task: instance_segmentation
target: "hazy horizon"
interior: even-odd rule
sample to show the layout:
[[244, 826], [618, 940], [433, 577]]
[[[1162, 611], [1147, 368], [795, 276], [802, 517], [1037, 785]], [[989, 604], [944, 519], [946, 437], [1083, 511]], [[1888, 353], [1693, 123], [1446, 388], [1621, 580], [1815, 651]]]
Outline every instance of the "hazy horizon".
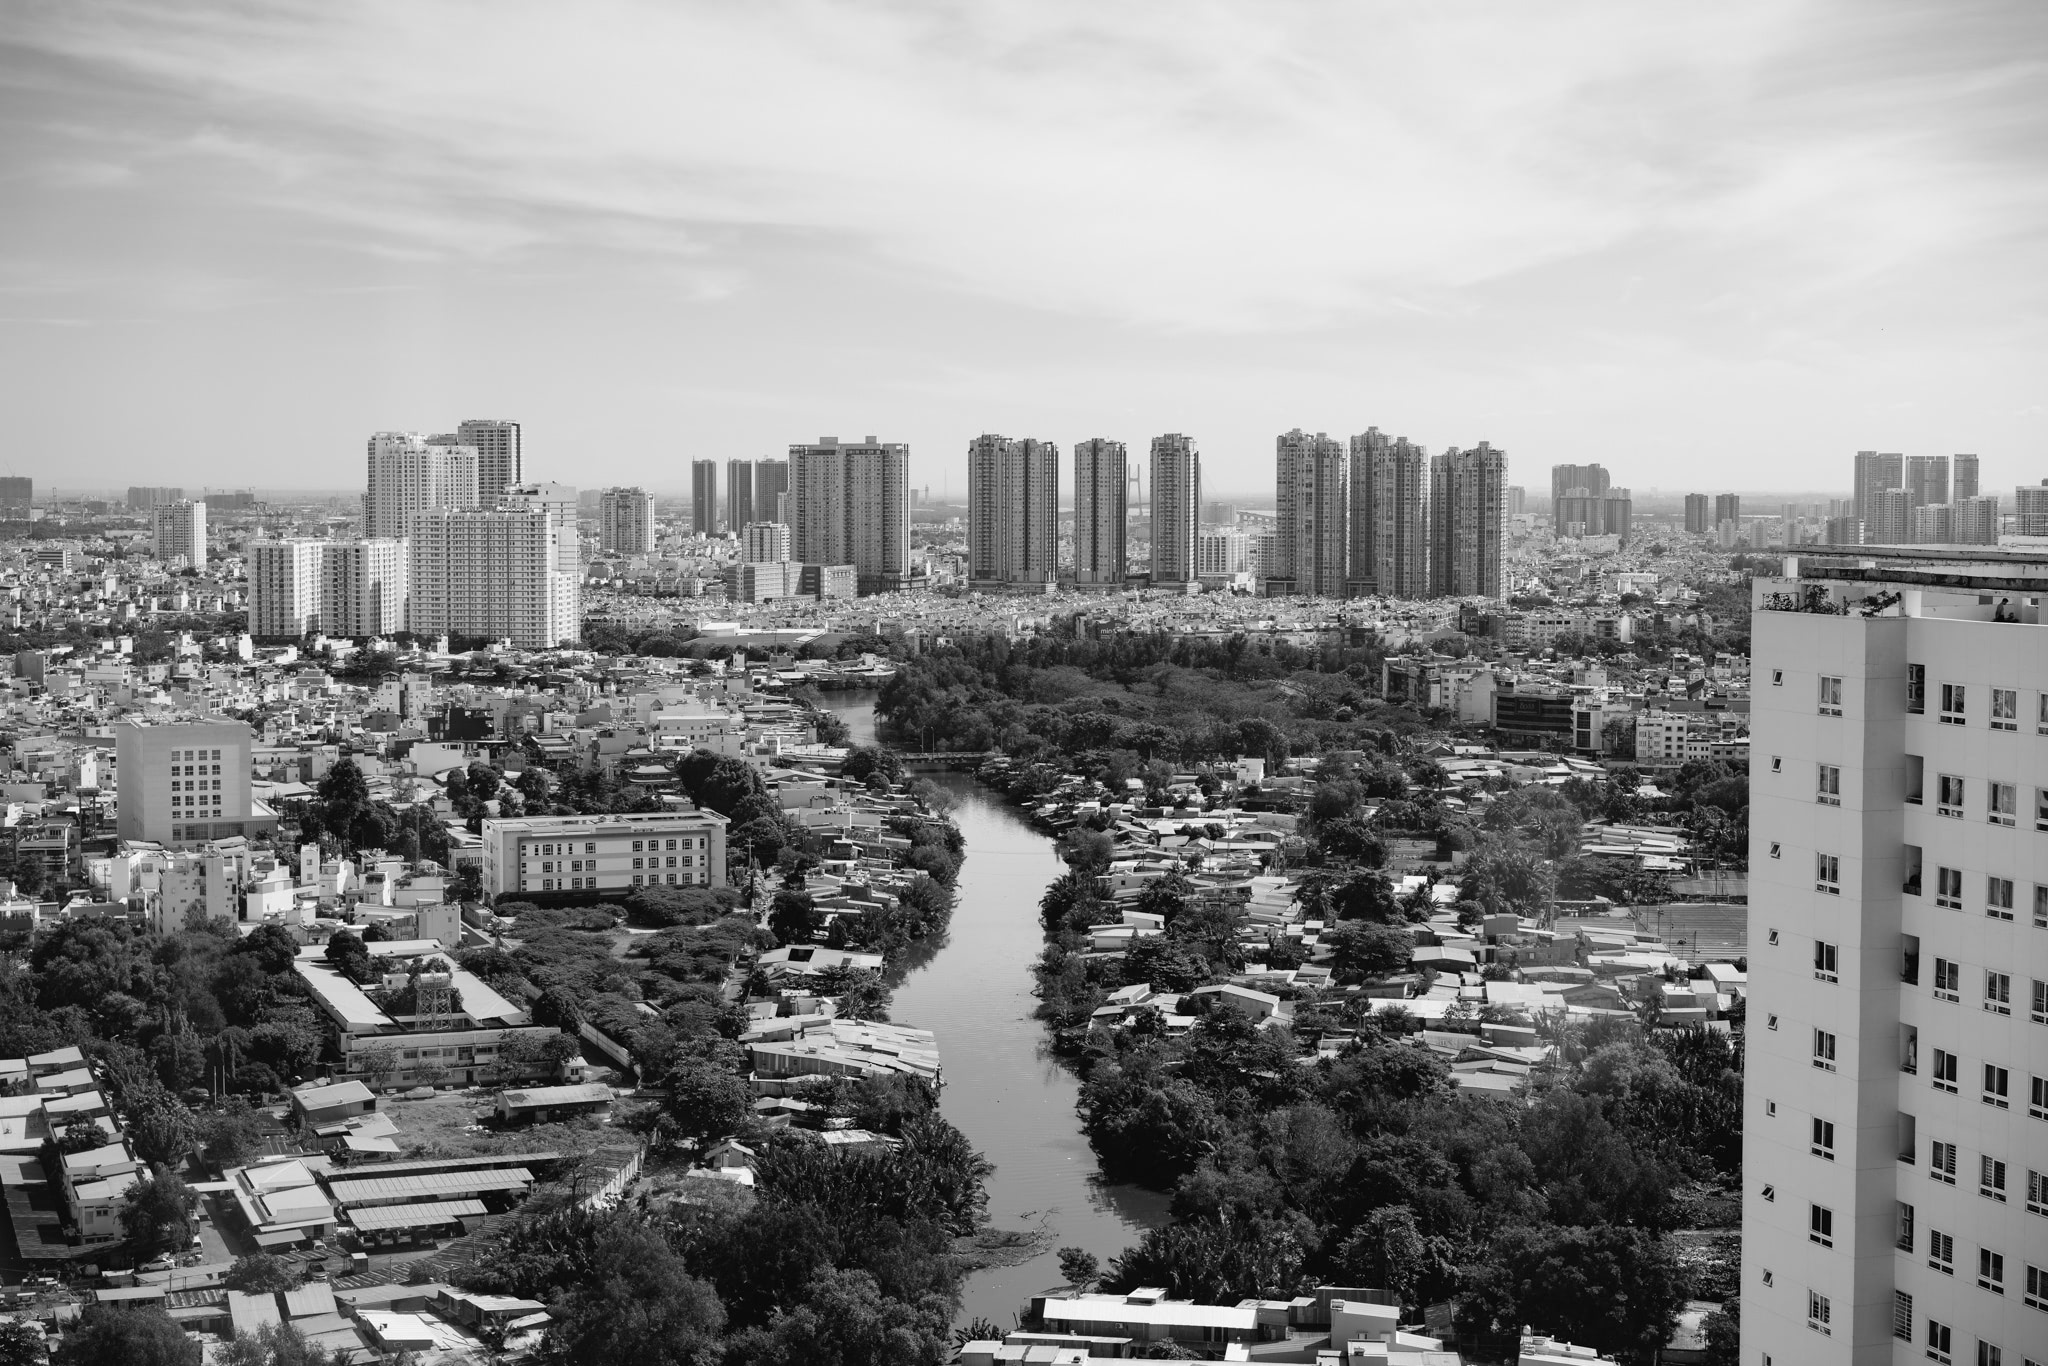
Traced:
[[766, 458], [827, 433], [908, 442], [913, 484], [964, 494], [966, 443], [984, 430], [1058, 441], [1193, 434], [1210, 488], [1270, 486], [1273, 437], [1286, 428], [1405, 435], [1433, 450], [1492, 441], [1532, 493], [1553, 464], [1599, 461], [1631, 489], [1767, 492], [1771, 482], [1846, 488], [1856, 450], [1979, 454], [1987, 493], [2048, 476], [2044, 334], [2048, 8], [2019, 1], [1931, 6], [1876, 0], [1671, 7], [993, 3], [742, 7], [607, 0], [571, 9], [522, 4], [25, 2], [0, 37], [0, 171], [12, 193], [0, 230], [0, 361], [8, 377], [11, 446], [0, 465], [48, 485], [255, 485], [284, 465], [359, 484], [367, 434], [501, 416], [524, 423], [529, 478], [686, 488], [689, 459]]

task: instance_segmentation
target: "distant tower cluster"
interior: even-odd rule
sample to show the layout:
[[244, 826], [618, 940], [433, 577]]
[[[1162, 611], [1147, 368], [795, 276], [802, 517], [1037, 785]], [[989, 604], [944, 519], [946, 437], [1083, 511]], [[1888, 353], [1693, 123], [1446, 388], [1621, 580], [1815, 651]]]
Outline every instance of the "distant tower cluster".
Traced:
[[1431, 596], [1500, 598], [1502, 581], [1501, 528], [1504, 520], [1505, 454], [1484, 442], [1469, 451], [1451, 448], [1430, 460], [1430, 535], [1429, 558]]
[[1906, 456], [1900, 453], [1859, 451], [1853, 460], [1853, 506], [1845, 522], [1854, 524], [1856, 535], [1848, 539], [1846, 525], [1838, 530], [1831, 522], [1828, 535], [1831, 544], [1997, 544], [2000, 528], [1999, 498], [1980, 493], [1980, 462], [1977, 454], [1961, 453], [1950, 456]]

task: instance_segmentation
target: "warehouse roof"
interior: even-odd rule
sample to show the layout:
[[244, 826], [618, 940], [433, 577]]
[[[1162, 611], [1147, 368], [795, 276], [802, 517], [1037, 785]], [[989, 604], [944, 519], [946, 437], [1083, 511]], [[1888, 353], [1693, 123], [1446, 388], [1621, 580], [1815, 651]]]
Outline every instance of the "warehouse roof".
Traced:
[[334, 1200], [346, 1207], [361, 1205], [410, 1203], [424, 1200], [453, 1199], [497, 1191], [524, 1191], [534, 1180], [525, 1168], [500, 1171], [492, 1170], [422, 1174], [414, 1176], [382, 1177], [329, 1181], [329, 1190]]
[[482, 1216], [489, 1212], [481, 1200], [459, 1199], [353, 1209], [347, 1217], [357, 1229], [367, 1231], [427, 1227], [444, 1225], [464, 1217]]

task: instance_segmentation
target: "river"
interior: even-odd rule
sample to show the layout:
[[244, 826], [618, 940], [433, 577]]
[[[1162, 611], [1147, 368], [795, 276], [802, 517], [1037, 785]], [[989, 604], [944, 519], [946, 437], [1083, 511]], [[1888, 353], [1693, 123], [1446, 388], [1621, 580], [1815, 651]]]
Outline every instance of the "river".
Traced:
[[[967, 842], [955, 909], [945, 941], [894, 992], [891, 1019], [935, 1031], [945, 1074], [942, 1111], [996, 1167], [988, 1184], [990, 1220], [998, 1228], [1044, 1228], [1052, 1234], [1044, 1253], [1022, 1264], [977, 1271], [964, 1285], [961, 1322], [982, 1315], [1007, 1328], [1031, 1294], [1061, 1285], [1055, 1249], [1079, 1245], [1106, 1262], [1167, 1216], [1166, 1194], [1104, 1181], [1074, 1112], [1080, 1083], [1046, 1050], [1044, 1029], [1035, 1019], [1030, 968], [1043, 946], [1036, 906], [1044, 888], [1062, 871], [1050, 840], [967, 775], [939, 775], [934, 779], [956, 797], [955, 819]], [[847, 722], [856, 744], [875, 739], [871, 694], [828, 694], [827, 708]]]

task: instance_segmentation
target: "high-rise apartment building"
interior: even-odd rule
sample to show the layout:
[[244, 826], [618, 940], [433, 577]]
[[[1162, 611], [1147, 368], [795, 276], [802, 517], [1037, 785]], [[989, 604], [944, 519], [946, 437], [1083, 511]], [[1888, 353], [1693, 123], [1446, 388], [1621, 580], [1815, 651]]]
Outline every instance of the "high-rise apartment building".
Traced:
[[161, 561], [181, 557], [194, 567], [203, 567], [207, 558], [207, 505], [204, 501], [182, 500], [152, 508], [153, 555]]
[[[1860, 451], [1855, 455], [1853, 491], [1856, 517], [1867, 524], [1872, 519], [1872, 505], [1875, 494], [1883, 490], [1903, 487], [1904, 472], [1903, 455], [1899, 453], [1881, 453], [1873, 451]], [[1866, 540], [1870, 539], [1866, 529]]]
[[253, 836], [275, 829], [276, 815], [254, 801], [251, 788], [253, 734], [241, 721], [213, 720], [154, 724], [126, 719], [115, 727], [116, 753], [117, 831], [119, 838], [178, 846], [238, 836]]
[[747, 525], [742, 532], [742, 561], [748, 563], [786, 563], [791, 561], [792, 551], [791, 530], [786, 524], [771, 522], [755, 522]]
[[1902, 487], [1872, 489], [1866, 496], [1863, 543], [1871, 545], [1898, 545], [1908, 543], [1911, 535], [1911, 493]]
[[1376, 515], [1376, 463], [1391, 450], [1393, 441], [1375, 427], [1369, 427], [1366, 432], [1352, 435], [1349, 441], [1349, 505], [1347, 511], [1347, 596], [1371, 596], [1380, 590], [1378, 544], [1378, 521]]
[[555, 484], [526, 484], [505, 491], [499, 508], [488, 510], [432, 510], [414, 515], [411, 542], [408, 627], [415, 632], [506, 639], [523, 648], [548, 648], [580, 638], [580, 574], [577, 562], [574, 490]]
[[1428, 574], [1432, 597], [1502, 596], [1501, 538], [1506, 455], [1484, 441], [1469, 451], [1450, 448], [1430, 461], [1430, 477]]
[[0, 520], [29, 520], [33, 507], [33, 478], [25, 476], [0, 476]]
[[1625, 487], [1610, 487], [1602, 501], [1602, 521], [1606, 534], [1615, 536], [1623, 547], [1630, 544], [1633, 538], [1632, 517], [1632, 491]]
[[1198, 547], [1201, 482], [1200, 455], [1194, 438], [1171, 433], [1153, 438], [1150, 449], [1151, 515], [1151, 581], [1154, 587], [1181, 587], [1198, 580]]
[[1824, 544], [1845, 546], [1861, 544], [1862, 524], [1854, 515], [1836, 515], [1825, 520], [1823, 535]]
[[1714, 522], [1717, 527], [1724, 522], [1740, 523], [1742, 516], [1740, 494], [1721, 494], [1715, 496], [1714, 509]]
[[297, 639], [317, 630], [322, 589], [322, 541], [310, 539], [255, 543], [250, 550], [248, 577], [249, 596], [248, 629], [253, 638], [263, 641]]
[[716, 535], [719, 528], [718, 485], [718, 474], [716, 461], [698, 458], [692, 462], [692, 532], [699, 537]]
[[2048, 479], [2037, 486], [2016, 486], [2015, 503], [2016, 516], [2014, 530], [2017, 535], [2032, 537], [2048, 537]]
[[481, 419], [460, 422], [453, 444], [473, 449], [477, 455], [479, 506], [495, 506], [506, 489], [524, 482], [521, 424], [512, 421]]
[[1328, 597], [1343, 597], [1349, 577], [1349, 457], [1344, 443], [1321, 432], [1310, 436], [1298, 428], [1276, 437], [1276, 542], [1278, 563], [1264, 569], [1265, 592]]
[[[1782, 578], [1754, 582], [1747, 1021], [1743, 1122], [1742, 1361], [1824, 1366], [1884, 1362], [2020, 1363], [2048, 1359], [2048, 1141], [2048, 852], [2042, 847], [2048, 766], [2048, 635], [2031, 604], [2048, 591], [2048, 561], [1995, 554], [1977, 563], [1877, 555], [1879, 573], [1791, 555]], [[1824, 595], [1833, 611], [1808, 611], [1810, 590]]]
[[441, 444], [417, 433], [379, 432], [369, 438], [367, 452], [367, 484], [364, 499], [364, 536], [370, 540], [407, 536], [411, 517], [429, 509], [473, 509], [481, 506], [476, 448], [460, 444]]
[[1705, 494], [1686, 494], [1684, 500], [1684, 530], [1690, 534], [1706, 534], [1713, 528], [1709, 518], [1709, 501]]
[[1913, 508], [1945, 504], [1949, 502], [1949, 464], [1947, 456], [1912, 456], [1905, 459], [1903, 481]]
[[602, 554], [623, 556], [644, 555], [651, 552], [655, 543], [655, 501], [652, 494], [638, 487], [612, 487], [602, 491], [599, 498], [599, 547]]
[[[1609, 473], [1600, 465], [1596, 463], [1584, 465], [1567, 464], [1552, 466], [1552, 511], [1553, 527], [1561, 527], [1568, 519], [1562, 515], [1558, 503], [1576, 490], [1583, 490], [1582, 496], [1590, 497], [1596, 504], [1602, 500], [1611, 485]], [[1590, 527], [1585, 534], [1592, 535], [1603, 534], [1599, 527]]]
[[968, 565], [970, 583], [977, 588], [1049, 588], [1058, 582], [1060, 450], [1052, 442], [985, 434], [971, 441], [968, 451], [969, 504]]
[[[1944, 545], [1953, 540], [1953, 509], [1946, 503], [1913, 506], [1909, 513], [1910, 526], [1908, 540], [1915, 545]], [[1912, 491], [1908, 488], [1909, 499]]]
[[788, 501], [794, 558], [807, 564], [854, 565], [861, 593], [902, 590], [911, 584], [908, 523], [908, 447], [901, 443], [883, 443], [870, 436], [861, 442], [840, 442], [835, 436], [789, 448], [790, 486]]
[[754, 461], [741, 459], [731, 459], [726, 462], [726, 518], [728, 527], [736, 531], [757, 520], [762, 520], [756, 510], [754, 491]]
[[1373, 458], [1372, 511], [1374, 522], [1375, 579], [1378, 593], [1400, 598], [1421, 598], [1429, 595], [1428, 526], [1426, 515], [1428, 464], [1423, 448], [1412, 444], [1404, 437], [1395, 439]]
[[788, 519], [784, 501], [789, 490], [789, 465], [787, 461], [762, 459], [754, 462], [753, 477], [753, 501], [756, 520], [787, 523]]
[[147, 511], [157, 506], [184, 500], [184, 489], [171, 487], [129, 486], [126, 493], [126, 506], [131, 511]]
[[1980, 495], [1980, 480], [1979, 457], [1975, 454], [1959, 453], [1952, 457], [1953, 472], [1952, 477], [1951, 500], [1957, 502]]
[[1076, 443], [1073, 452], [1074, 480], [1074, 581], [1079, 588], [1123, 585], [1126, 577], [1127, 541], [1126, 483], [1128, 470], [1126, 444], [1098, 437]]
[[1526, 490], [1524, 486], [1510, 484], [1505, 491], [1504, 502], [1505, 515], [1510, 518], [1522, 515], [1526, 509]]
[[1198, 575], [1204, 581], [1227, 579], [1252, 570], [1253, 539], [1248, 533], [1234, 529], [1202, 533], [1198, 545]]
[[1999, 499], [1995, 495], [1982, 496], [1958, 496], [1952, 504], [1953, 514], [1953, 542], [1966, 545], [1996, 545], [1998, 541], [2000, 517]]

